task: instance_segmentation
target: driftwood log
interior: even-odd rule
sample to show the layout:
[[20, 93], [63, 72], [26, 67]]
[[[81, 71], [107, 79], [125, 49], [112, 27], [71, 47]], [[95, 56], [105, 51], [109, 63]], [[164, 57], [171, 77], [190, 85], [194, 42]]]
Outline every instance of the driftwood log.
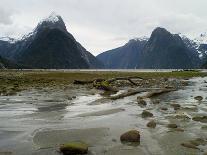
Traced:
[[142, 80], [142, 78], [140, 77], [134, 76], [132, 77], [120, 77], [109, 79], [97, 79], [89, 81], [74, 80], [73, 84], [85, 85], [86, 84], [93, 84], [93, 88], [94, 86], [97, 90], [98, 89], [107, 91], [116, 92], [119, 90], [116, 88], [111, 86], [111, 82], [112, 83], [116, 81], [129, 81], [132, 85], [137, 86], [137, 84], [131, 79], [138, 79]]
[[[84, 81], [76, 80], [72, 83], [74, 84], [78, 84], [82, 85], [89, 84], [93, 84], [93, 87], [97, 89], [104, 90], [110, 92], [118, 92], [118, 89], [115, 87], [111, 86], [112, 83], [118, 81], [123, 81], [123, 80], [127, 81], [133, 85], [135, 86], [139, 86], [131, 79], [135, 79], [144, 80], [140, 77], [134, 76], [132, 77], [120, 77], [109, 79], [97, 79], [89, 81]], [[150, 90], [148, 89], [136, 89], [134, 90], [130, 90], [121, 94], [115, 95], [116, 96], [111, 96], [107, 97], [108, 99], [115, 100], [130, 96], [135, 95], [142, 92], [146, 92]], [[159, 90], [155, 90], [151, 91], [144, 96], [141, 97], [143, 98], [149, 98], [159, 96], [159, 95], [173, 91], [175, 91], [175, 89], [157, 89]]]
[[147, 91], [143, 89], [144, 90], [139, 89], [141, 90], [131, 90], [118, 95], [108, 97], [108, 99], [114, 100], [121, 99], [126, 97], [135, 95], [142, 92], [143, 92]]
[[133, 81], [131, 80], [134, 79], [138, 79], [143, 80], [143, 78], [135, 76], [131, 76], [133, 77], [120, 77], [109, 79], [97, 79], [88, 81], [78, 80], [74, 80], [73, 84], [80, 84], [80, 85], [96, 83], [105, 81], [106, 82], [110, 84], [116, 81], [121, 81], [125, 80], [130, 82], [131, 84], [136, 85], [138, 85]]
[[155, 90], [148, 93], [144, 96], [141, 98], [150, 98], [158, 96], [169, 92], [175, 91], [177, 89], [158, 89], [160, 90]]
[[[147, 88], [146, 89], [130, 90], [121, 94], [113, 96], [108, 97], [108, 99], [114, 100], [121, 99], [125, 97], [131, 96], [144, 92], [149, 92], [147, 91], [152, 90]], [[177, 90], [175, 89], [157, 89], [159, 90], [154, 90], [150, 92], [143, 96], [139, 96], [143, 99], [146, 98], [158, 97], [157, 96], [170, 92]]]

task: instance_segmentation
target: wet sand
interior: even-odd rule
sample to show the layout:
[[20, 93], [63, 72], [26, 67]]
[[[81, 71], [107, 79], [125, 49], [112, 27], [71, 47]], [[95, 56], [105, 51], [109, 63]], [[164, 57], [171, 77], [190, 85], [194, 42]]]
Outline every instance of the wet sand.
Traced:
[[[17, 155], [59, 155], [58, 146], [61, 144], [72, 141], [83, 141], [89, 145], [89, 154], [94, 155], [166, 155], [182, 155], [186, 154], [197, 155], [203, 154], [207, 149], [207, 145], [199, 145], [197, 150], [181, 146], [181, 144], [197, 138], [201, 138], [207, 141], [207, 124], [191, 120], [193, 116], [207, 115], [207, 82], [207, 77], [197, 77], [186, 80], [190, 83], [182, 89], [164, 94], [160, 96], [150, 99], [144, 99], [147, 103], [147, 107], [140, 107], [137, 103], [137, 96], [141, 96], [146, 93], [141, 93], [136, 95], [113, 101], [108, 99], [103, 101], [104, 96], [100, 95], [101, 92], [84, 86], [74, 86], [69, 84], [66, 89], [36, 89], [26, 90], [19, 92], [15, 95], [11, 96], [0, 96], [0, 155], [14, 154]], [[131, 129], [135, 129], [140, 131], [141, 137], [140, 145], [124, 144], [120, 143], [120, 135]], [[143, 110], [147, 110], [155, 115], [151, 118], [142, 118], [141, 114]], [[146, 125], [150, 120], [155, 120], [157, 124], [155, 129], [148, 128]], [[166, 127], [170, 123], [175, 123], [185, 132]], [[181, 108], [175, 111], [171, 104], [180, 104]], [[194, 100], [194, 97], [199, 95], [205, 98], [201, 101]], [[160, 104], [152, 104], [153, 100], [160, 100]], [[183, 115], [188, 116], [190, 119], [183, 119]], [[168, 110], [161, 110], [164, 106]]]

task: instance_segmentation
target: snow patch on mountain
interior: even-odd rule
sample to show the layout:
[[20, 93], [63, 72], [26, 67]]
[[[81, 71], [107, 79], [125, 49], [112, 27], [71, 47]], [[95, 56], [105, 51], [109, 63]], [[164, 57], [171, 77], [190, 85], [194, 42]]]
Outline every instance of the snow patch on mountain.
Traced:
[[39, 30], [43, 27], [43, 28], [45, 27], [58, 28], [66, 30], [65, 24], [64, 23], [60, 15], [59, 15], [54, 12], [53, 12], [46, 18], [45, 18], [39, 22], [37, 26], [33, 31], [28, 34], [24, 35], [20, 40], [23, 40], [34, 39]]
[[[201, 59], [202, 58], [206, 56], [207, 55], [207, 33], [205, 33], [207, 32], [203, 33], [198, 37], [193, 40], [195, 44], [195, 47], [200, 54]], [[204, 47], [205, 45], [206, 47]]]
[[187, 47], [192, 49], [193, 48], [197, 51], [200, 58], [201, 59], [203, 59], [207, 54], [207, 48], [204, 48], [203, 45], [207, 45], [207, 35], [205, 32], [206, 35], [202, 34], [198, 37], [194, 39], [190, 39], [184, 35], [180, 34], [179, 34], [182, 39], [185, 43], [185, 44]]
[[49, 15], [50, 16], [46, 18], [41, 21], [40, 24], [43, 22], [50, 22], [55, 23], [59, 21], [61, 17], [57, 14], [54, 12], [53, 12]]
[[130, 40], [139, 41], [148, 41], [149, 39], [149, 37], [145, 36], [141, 36], [143, 37], [134, 38]]
[[10, 42], [8, 43], [13, 44], [17, 42], [18, 40], [13, 38], [7, 37], [0, 37], [0, 38], [1, 41]]
[[207, 32], [206, 32], [204, 33], [203, 33], [198, 37], [193, 40], [199, 44], [207, 44]]

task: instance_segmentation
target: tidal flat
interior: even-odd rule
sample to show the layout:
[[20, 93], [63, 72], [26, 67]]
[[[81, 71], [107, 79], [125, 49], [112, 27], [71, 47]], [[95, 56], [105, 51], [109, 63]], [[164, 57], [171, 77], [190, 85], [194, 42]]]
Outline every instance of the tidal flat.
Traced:
[[[62, 144], [73, 142], [85, 142], [88, 146], [88, 155], [95, 155], [184, 155], [201, 155], [207, 153], [207, 73], [199, 71], [145, 72], [95, 71], [64, 71], [24, 70], [20, 71], [16, 70], [2, 70], [0, 73], [0, 155], [62, 155], [59, 149]], [[73, 84], [74, 80], [90, 81], [97, 79], [111, 79], [118, 77], [140, 77], [140, 79], [133, 79], [134, 85], [128, 81], [117, 80], [110, 85], [118, 90], [115, 94], [104, 90], [98, 89], [91, 84], [83, 84], [85, 85]], [[131, 130], [137, 130], [140, 134], [140, 143], [124, 143], [120, 141], [121, 135]], [[119, 94], [136, 91], [138, 93], [120, 98], [116, 98]], [[167, 90], [171, 90], [163, 93], [159, 90]], [[147, 111], [149, 115], [144, 115]], [[144, 90], [139, 92], [138, 90]]]

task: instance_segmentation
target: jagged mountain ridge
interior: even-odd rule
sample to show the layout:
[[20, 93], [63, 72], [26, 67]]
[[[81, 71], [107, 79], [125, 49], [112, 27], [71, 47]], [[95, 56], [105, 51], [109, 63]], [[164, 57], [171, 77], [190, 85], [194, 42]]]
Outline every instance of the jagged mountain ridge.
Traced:
[[23, 68], [23, 66], [19, 64], [16, 64], [4, 58], [3, 59], [0, 55], [0, 69], [18, 69]]
[[145, 46], [142, 52], [142, 55], [140, 59], [140, 64], [139, 68], [160, 69], [158, 68], [165, 69], [169, 69], [190, 68], [194, 68], [192, 61], [190, 57], [190, 52], [179, 35], [173, 34], [172, 34], [165, 29], [163, 28], [156, 28], [152, 33], [150, 38], [146, 45]]
[[[104, 52], [98, 55], [97, 58], [103, 62], [107, 68], [118, 69], [138, 68], [145, 69], [157, 69], [180, 68], [198, 68], [201, 64], [201, 60], [199, 59], [199, 55], [197, 51], [192, 44], [188, 44], [188, 39], [186, 38], [185, 40], [176, 34], [172, 34], [163, 28], [157, 28], [153, 31], [149, 40], [146, 40], [142, 47], [138, 50], [135, 49], [131, 51], [124, 46], [119, 48]], [[129, 67], [128, 63], [123, 64], [122, 62], [131, 62], [132, 65]], [[115, 56], [117, 60], [121, 59], [121, 61], [113, 61]], [[134, 55], [130, 53], [139, 53], [139, 55]], [[118, 56], [121, 55], [121, 58]]]
[[34, 30], [33, 32], [26, 35], [20, 40], [18, 40], [13, 43], [5, 41], [0, 41], [0, 55], [16, 63], [20, 63], [29, 68], [58, 69], [80, 69], [99, 68], [103, 68], [103, 64], [99, 61], [79, 43], [75, 39], [67, 30], [64, 22], [61, 16], [52, 13], [49, 17], [41, 21]]
[[132, 39], [127, 43], [123, 46], [118, 48], [107, 51], [98, 55], [97, 58], [104, 63], [105, 67], [111, 69], [132, 69], [136, 68], [138, 64], [137, 59], [139, 56], [140, 58], [140, 53], [147, 42], [148, 38], [135, 38], [137, 39]]

